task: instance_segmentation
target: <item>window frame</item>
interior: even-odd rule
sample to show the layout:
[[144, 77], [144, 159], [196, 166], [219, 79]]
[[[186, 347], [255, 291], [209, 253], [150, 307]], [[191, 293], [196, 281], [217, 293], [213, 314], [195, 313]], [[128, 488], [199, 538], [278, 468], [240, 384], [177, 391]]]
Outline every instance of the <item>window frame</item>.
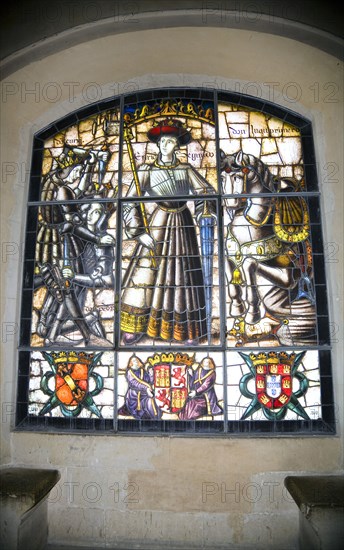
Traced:
[[[276, 117], [282, 121], [295, 126], [300, 130], [305, 174], [308, 189], [301, 195], [317, 202], [317, 210], [310, 208], [311, 223], [320, 218], [320, 232], [316, 244], [312, 241], [312, 247], [314, 262], [314, 276], [317, 284], [325, 286], [327, 295], [321, 215], [320, 193], [318, 189], [316, 163], [311, 121], [294, 112], [267, 101], [243, 94], [198, 88], [176, 87], [169, 87], [124, 94], [86, 106], [54, 122], [34, 135], [33, 142], [25, 237], [25, 255], [23, 271], [20, 335], [18, 350], [18, 377], [17, 388], [16, 431], [27, 431], [115, 435], [169, 435], [207, 437], [234, 437], [238, 436], [261, 437], [309, 436], [332, 435], [336, 433], [331, 365], [330, 327], [327, 296], [322, 296], [322, 303], [317, 302], [317, 317], [321, 342], [318, 346], [313, 346], [306, 349], [317, 349], [319, 353], [320, 382], [322, 418], [317, 420], [285, 420], [277, 421], [263, 420], [229, 420], [227, 406], [223, 420], [202, 421], [160, 420], [127, 420], [117, 417], [117, 404], [116, 383], [114, 393], [114, 419], [34, 417], [28, 414], [29, 365], [30, 351], [40, 351], [40, 348], [30, 346], [30, 342], [24, 343], [31, 327], [25, 321], [28, 309], [28, 300], [24, 296], [25, 263], [28, 250], [36, 244], [29, 236], [34, 232], [28, 214], [30, 207], [38, 207], [42, 202], [39, 198], [44, 143], [46, 139], [80, 121], [115, 107], [120, 107], [121, 132], [119, 136], [123, 138], [123, 115], [124, 103], [149, 101], [158, 98], [188, 97], [214, 101], [215, 118], [217, 115], [217, 105], [221, 102], [234, 104]], [[223, 346], [201, 346], [204, 352], [216, 351], [221, 352], [224, 359], [223, 368], [226, 372], [225, 354], [236, 350]], [[115, 357], [124, 347], [114, 343], [111, 350]], [[112, 200], [121, 206], [127, 199], [125, 195]], [[218, 127], [216, 123], [216, 149], [219, 153]], [[137, 345], [134, 350], [139, 352], [150, 348]], [[221, 199], [221, 191], [214, 195], [219, 206]], [[119, 157], [122, 153], [122, 140], [119, 139]], [[242, 350], [256, 350], [255, 345]], [[218, 178], [220, 173], [219, 160], [217, 158]], [[227, 388], [225, 375], [224, 380], [224, 394]], [[120, 270], [116, 261], [117, 275]], [[278, 351], [283, 350], [283, 346], [278, 346]], [[121, 167], [119, 167], [119, 178], [121, 178]], [[114, 378], [118, 375], [116, 366]], [[152, 351], [157, 351], [158, 347], [153, 347]], [[119, 223], [117, 233], [121, 231]]]

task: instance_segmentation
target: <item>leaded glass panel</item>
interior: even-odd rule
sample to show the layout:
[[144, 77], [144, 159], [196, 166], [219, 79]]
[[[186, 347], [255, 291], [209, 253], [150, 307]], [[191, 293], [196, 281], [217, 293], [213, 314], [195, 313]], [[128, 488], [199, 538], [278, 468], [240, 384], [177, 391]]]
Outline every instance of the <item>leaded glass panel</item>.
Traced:
[[35, 137], [27, 219], [19, 361], [17, 423], [23, 428], [107, 430], [115, 432], [221, 434], [244, 433], [334, 433], [329, 331], [319, 201], [310, 122], [296, 115], [252, 98], [202, 90], [171, 90], [143, 92], [95, 105], [55, 123]]

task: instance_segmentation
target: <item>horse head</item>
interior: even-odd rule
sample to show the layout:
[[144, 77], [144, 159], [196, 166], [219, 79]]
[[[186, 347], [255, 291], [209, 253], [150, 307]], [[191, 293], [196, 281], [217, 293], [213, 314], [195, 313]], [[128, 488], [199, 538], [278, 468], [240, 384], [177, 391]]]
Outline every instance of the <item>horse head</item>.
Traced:
[[[258, 158], [250, 154], [245, 154], [241, 149], [238, 152], [232, 155], [227, 155], [222, 151], [220, 152], [221, 168], [222, 186], [224, 193], [232, 196], [225, 201], [228, 208], [234, 208], [244, 207], [244, 211], [245, 217], [255, 223], [260, 224], [265, 219], [271, 203], [270, 197], [261, 196], [262, 192], [263, 194], [274, 192], [274, 177], [267, 166]], [[252, 194], [258, 197], [244, 197]], [[232, 195], [241, 195], [240, 198]]]

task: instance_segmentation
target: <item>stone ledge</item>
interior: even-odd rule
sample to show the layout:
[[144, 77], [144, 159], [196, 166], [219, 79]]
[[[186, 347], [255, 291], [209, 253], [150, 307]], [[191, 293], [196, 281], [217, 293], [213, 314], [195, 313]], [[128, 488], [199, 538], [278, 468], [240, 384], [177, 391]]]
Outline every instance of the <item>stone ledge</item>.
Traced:
[[48, 494], [60, 478], [60, 473], [56, 470], [9, 467], [0, 470], [0, 502], [1, 506], [0, 527], [0, 547], [9, 550], [45, 550], [48, 537], [47, 502]]
[[25, 497], [30, 499], [34, 505], [41, 501], [51, 490], [60, 479], [60, 474], [58, 470], [9, 467], [0, 470], [0, 494], [2, 498], [16, 498]]
[[284, 482], [285, 486], [299, 508], [299, 550], [338, 550], [343, 547], [344, 533], [344, 476], [336, 475], [315, 475], [311, 476], [288, 476]]
[[315, 507], [344, 507], [344, 476], [334, 475], [315, 475], [311, 476], [289, 476], [285, 478], [285, 486], [301, 511], [305, 511]]

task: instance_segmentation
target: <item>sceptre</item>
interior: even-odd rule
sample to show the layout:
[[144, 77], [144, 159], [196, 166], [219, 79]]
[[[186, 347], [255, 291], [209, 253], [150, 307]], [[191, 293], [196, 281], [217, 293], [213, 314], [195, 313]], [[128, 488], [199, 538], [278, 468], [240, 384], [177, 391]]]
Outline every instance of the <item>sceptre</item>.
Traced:
[[[134, 178], [137, 196], [141, 198], [141, 189], [136, 167], [131, 141], [132, 135], [131, 129], [127, 125], [124, 129], [124, 138], [126, 142], [128, 150], [130, 161], [131, 166]], [[143, 222], [146, 233], [150, 235], [149, 228], [146, 213], [143, 202], [139, 203]], [[156, 261], [153, 250], [149, 250], [151, 257], [151, 263], [153, 268], [157, 267]]]

